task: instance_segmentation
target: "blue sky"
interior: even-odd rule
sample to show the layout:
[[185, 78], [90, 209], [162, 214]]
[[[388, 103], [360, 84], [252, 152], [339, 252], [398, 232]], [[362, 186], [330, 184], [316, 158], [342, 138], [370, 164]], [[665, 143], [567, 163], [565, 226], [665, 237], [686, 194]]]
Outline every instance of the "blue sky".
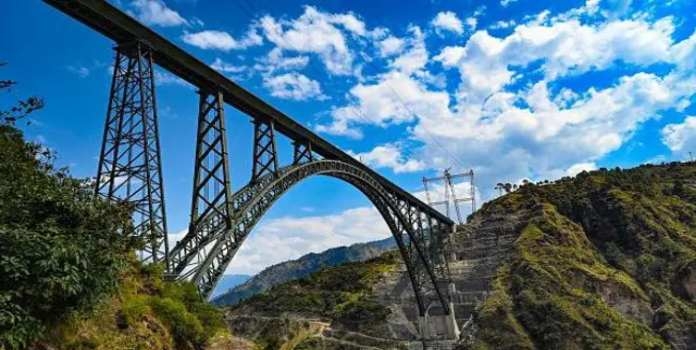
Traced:
[[[474, 169], [478, 196], [490, 200], [495, 183], [556, 178], [599, 167], [633, 166], [641, 163], [688, 159], [690, 150], [696, 152], [696, 2], [685, 0], [659, 1], [601, 0], [575, 1], [502, 0], [490, 1], [409, 1], [407, 5], [390, 1], [302, 1], [122, 0], [112, 2], [166, 37], [414, 193], [422, 191], [421, 178], [451, 167], [454, 171]], [[93, 176], [107, 102], [113, 43], [40, 1], [0, 1], [0, 60], [8, 62], [1, 75], [21, 82], [11, 93], [0, 96], [3, 106], [31, 93], [45, 97], [47, 105], [24, 130], [30, 139], [42, 142], [59, 154], [58, 162], [80, 177]], [[299, 185], [276, 204], [238, 254], [228, 271], [251, 274], [270, 264], [337, 245], [382, 238], [389, 232], [365, 198], [347, 185], [331, 179], [313, 178]], [[197, 99], [196, 90], [167, 72], [159, 70], [157, 88], [169, 228], [175, 240], [187, 226], [193, 161]], [[248, 118], [228, 106], [229, 143], [235, 189], [249, 180], [251, 153], [251, 124]], [[291, 158], [291, 150], [285, 147], [283, 157]]]

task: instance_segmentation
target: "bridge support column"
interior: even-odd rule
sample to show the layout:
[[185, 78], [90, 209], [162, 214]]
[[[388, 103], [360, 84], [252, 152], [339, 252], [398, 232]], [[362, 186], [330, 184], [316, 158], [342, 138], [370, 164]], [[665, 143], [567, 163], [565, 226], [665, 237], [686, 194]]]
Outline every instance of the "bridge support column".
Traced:
[[430, 325], [428, 316], [426, 315], [419, 315], [418, 318], [418, 328], [421, 339], [425, 340], [429, 340], [430, 338], [430, 329], [431, 325]]
[[161, 164], [152, 52], [148, 46], [140, 42], [121, 45], [117, 48], [109, 100], [96, 180], [95, 194], [109, 200], [130, 203], [134, 207], [133, 219], [135, 230], [134, 234], [145, 240], [145, 246], [139, 254], [142, 261], [147, 262], [167, 261], [168, 250], [167, 233]]
[[446, 316], [448, 317], [447, 321], [447, 334], [449, 339], [459, 339], [461, 332], [457, 323], [454, 306], [453, 298], [456, 294], [456, 287], [454, 283], [450, 282], [448, 286], [449, 300], [449, 307], [450, 313]]
[[[200, 242], [209, 234], [211, 226], [223, 227], [227, 230], [231, 229], [233, 209], [231, 201], [232, 195], [225, 123], [223, 97], [221, 92], [214, 92], [200, 91], [196, 149], [196, 156], [194, 166], [194, 176], [189, 231], [187, 238], [193, 242]], [[183, 268], [181, 259], [192, 253], [188, 250], [200, 248], [192, 245], [183, 245], [176, 247], [172, 253], [173, 268], [175, 273], [180, 273]], [[202, 223], [211, 214], [217, 222]]]
[[277, 174], [279, 168], [276, 147], [274, 124], [272, 120], [266, 120], [254, 119], [254, 141], [253, 162], [252, 177], [251, 182], [255, 182], [259, 178], [267, 173]]
[[310, 142], [306, 142], [294, 141], [293, 144], [293, 165], [297, 165], [306, 162], [310, 162], [314, 160], [313, 152], [312, 150], [312, 146]]

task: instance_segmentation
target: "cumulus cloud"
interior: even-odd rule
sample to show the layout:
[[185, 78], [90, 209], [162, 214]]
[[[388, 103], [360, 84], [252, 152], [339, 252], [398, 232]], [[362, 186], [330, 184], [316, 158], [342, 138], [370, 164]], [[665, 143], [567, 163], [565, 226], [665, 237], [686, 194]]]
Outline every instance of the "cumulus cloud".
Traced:
[[438, 13], [431, 23], [433, 27], [437, 30], [444, 31], [450, 31], [461, 35], [464, 31], [464, 26], [461, 20], [457, 16], [454, 12], [448, 11]]
[[210, 64], [211, 68], [212, 68], [220, 72], [227, 73], [239, 73], [244, 71], [245, 67], [244, 66], [236, 65], [226, 62], [219, 58], [216, 58], [212, 64]]
[[397, 54], [401, 53], [405, 45], [405, 40], [401, 39], [391, 35], [379, 42], [379, 52], [382, 57], [388, 57]]
[[302, 74], [294, 72], [279, 75], [266, 77], [263, 82], [264, 86], [270, 91], [272, 96], [287, 99], [301, 101], [311, 99], [325, 99], [326, 97], [322, 92], [319, 82], [313, 80]]
[[595, 170], [597, 169], [597, 165], [593, 162], [585, 162], [583, 163], [578, 163], [571, 166], [565, 171], [566, 175], [570, 176], [574, 176], [584, 171], [590, 171]]
[[382, 239], [392, 235], [383, 219], [374, 207], [359, 207], [340, 212], [336, 214], [322, 216], [284, 217], [262, 221], [246, 241], [230, 264], [227, 270], [231, 273], [255, 274], [265, 267], [288, 260], [295, 259], [309, 252], [318, 252], [338, 246]]
[[663, 143], [675, 154], [682, 157], [691, 152], [691, 153], [696, 152], [696, 116], [688, 116], [680, 123], [674, 123], [666, 125], [661, 131]]
[[259, 63], [253, 67], [258, 71], [263, 72], [273, 72], [279, 70], [299, 70], [305, 68], [309, 63], [309, 57], [305, 55], [286, 56], [280, 48], [276, 47], [269, 51], [267, 55], [259, 60]]
[[[590, 2], [580, 9], [552, 17], [545, 13], [532, 17], [505, 36], [496, 37], [484, 30], [477, 31], [463, 45], [444, 47], [433, 59], [444, 67], [459, 72], [459, 85], [454, 93], [427, 84], [425, 77], [428, 71], [425, 65], [395, 65], [410, 49], [403, 49], [399, 57], [391, 61], [391, 71], [381, 74], [367, 82], [359, 82], [349, 92], [350, 103], [333, 109], [330, 122], [321, 131], [336, 134], [360, 134], [360, 124], [370, 124], [384, 127], [408, 123], [407, 134], [422, 143], [422, 147], [410, 150], [415, 159], [422, 159], [425, 168], [474, 167], [484, 180], [484, 190], [490, 192], [490, 184], [502, 181], [515, 182], [522, 178], [558, 177], [593, 167], [600, 158], [622, 146], [645, 121], [658, 118], [661, 112], [671, 108], [684, 109], [696, 90], [696, 76], [694, 72], [696, 33], [680, 42], [673, 41], [674, 22], [670, 16], [652, 21], [642, 17], [624, 20], [610, 19], [589, 24], [578, 19], [579, 14], [599, 13]], [[580, 76], [591, 71], [610, 70], [618, 64], [627, 64], [634, 67], [646, 67], [664, 62], [675, 67], [666, 73], [634, 72], [616, 78], [603, 86], [580, 89], [555, 85], [559, 78]], [[665, 135], [679, 134], [673, 126]], [[663, 136], [666, 143], [679, 138]], [[362, 115], [353, 114], [354, 109], [363, 110]]]
[[322, 12], [311, 6], [306, 6], [303, 14], [295, 20], [279, 20], [269, 15], [262, 17], [259, 22], [266, 38], [280, 49], [294, 51], [302, 53], [312, 53], [318, 55], [330, 73], [340, 75], [352, 74], [354, 55], [349, 48], [347, 35], [352, 35], [358, 37], [373, 37], [379, 35], [382, 31], [376, 32], [368, 31], [363, 21], [351, 13], [339, 14], [333, 14]]
[[411, 35], [406, 42], [408, 48], [389, 63], [391, 67], [406, 74], [411, 74], [423, 69], [428, 62], [429, 55], [425, 43], [425, 36], [419, 27], [413, 26], [408, 29]]
[[369, 166], [379, 168], [389, 168], [398, 173], [414, 172], [425, 169], [425, 165], [422, 161], [414, 159], [407, 159], [402, 153], [398, 145], [392, 144], [387, 144], [383, 145], [377, 146], [368, 152], [359, 153], [347, 152], [357, 159]]
[[355, 103], [332, 110], [332, 122], [318, 130], [336, 135], [347, 135], [359, 133], [355, 125], [361, 123], [369, 123], [385, 127], [389, 125], [405, 123], [415, 121], [419, 116], [428, 115], [435, 115], [439, 113], [451, 114], [448, 108], [450, 100], [448, 92], [432, 91], [427, 89], [424, 84], [404, 73], [399, 71], [393, 71], [380, 77], [379, 83], [371, 84], [359, 83], [348, 92], [356, 101]]
[[163, 1], [159, 0], [133, 0], [130, 5], [134, 11], [133, 15], [144, 24], [165, 27], [170, 27], [188, 24], [187, 20], [182, 17], [179, 13], [167, 7]]
[[252, 28], [247, 32], [243, 38], [239, 40], [234, 38], [227, 32], [215, 30], [205, 30], [193, 33], [185, 32], [181, 37], [184, 42], [202, 49], [209, 50], [217, 50], [226, 51], [242, 49], [252, 46], [256, 46], [262, 44], [263, 38], [258, 34], [256, 30]]

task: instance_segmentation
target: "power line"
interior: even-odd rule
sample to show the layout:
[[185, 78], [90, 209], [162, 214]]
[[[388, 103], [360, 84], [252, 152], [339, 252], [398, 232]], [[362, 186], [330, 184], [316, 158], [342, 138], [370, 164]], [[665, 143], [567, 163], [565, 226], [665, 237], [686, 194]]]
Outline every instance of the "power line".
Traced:
[[[450, 217], [450, 206], [454, 207], [456, 214], [456, 218], [459, 224], [463, 224], [462, 214], [459, 205], [463, 202], [471, 202], [471, 212], [473, 213], [476, 209], [475, 195], [474, 174], [473, 170], [464, 173], [452, 174], [447, 169], [443, 171], [443, 176], [429, 178], [423, 177], [422, 181], [423, 181], [427, 203], [434, 207], [444, 205], [445, 207], [445, 215]], [[469, 182], [470, 192], [468, 196], [458, 197], [453, 180], [465, 177], [469, 177]], [[443, 180], [444, 200], [440, 200], [432, 201], [430, 194], [430, 189], [427, 185], [430, 183], [438, 182]]]

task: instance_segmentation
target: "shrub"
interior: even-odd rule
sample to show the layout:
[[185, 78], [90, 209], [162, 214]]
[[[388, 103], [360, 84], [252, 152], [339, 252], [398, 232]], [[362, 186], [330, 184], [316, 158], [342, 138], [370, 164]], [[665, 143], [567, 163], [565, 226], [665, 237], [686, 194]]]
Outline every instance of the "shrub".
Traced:
[[162, 320], [170, 329], [177, 343], [185, 343], [190, 341], [196, 344], [202, 344], [206, 339], [202, 323], [191, 313], [187, 310], [185, 305], [179, 301], [169, 298], [153, 298], [151, 304], [158, 318]]
[[11, 349], [25, 347], [56, 322], [76, 310], [91, 308], [100, 297], [116, 287], [120, 271], [127, 265], [127, 256], [136, 242], [126, 234], [130, 231], [129, 209], [94, 200], [84, 181], [72, 179], [66, 171], [53, 169], [51, 155], [38, 145], [25, 142], [20, 131], [9, 125], [0, 125], [0, 218], [0, 303], [2, 307], [0, 314], [0, 347]]

